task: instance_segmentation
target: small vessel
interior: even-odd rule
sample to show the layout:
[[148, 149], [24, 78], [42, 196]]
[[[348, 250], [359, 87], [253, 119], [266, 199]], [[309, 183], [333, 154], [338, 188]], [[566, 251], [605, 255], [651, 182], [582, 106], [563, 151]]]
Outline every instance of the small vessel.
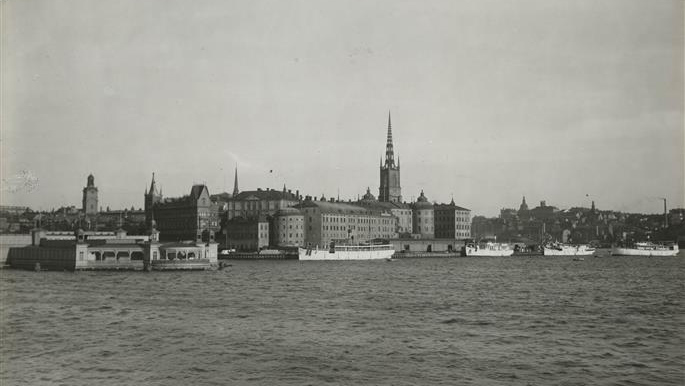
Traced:
[[504, 243], [500, 243], [489, 241], [485, 242], [475, 243], [467, 243], [462, 249], [462, 256], [510, 256], [514, 253], [514, 249], [511, 248], [508, 244]]
[[679, 252], [679, 248], [677, 244], [672, 242], [658, 242], [660, 243], [646, 241], [648, 242], [636, 242], [633, 246], [625, 247], [613, 247], [611, 252], [612, 256], [676, 256]]
[[546, 245], [543, 248], [543, 256], [589, 256], [594, 254], [595, 249], [585, 244], [575, 245], [556, 243], [552, 244]]
[[370, 260], [385, 259], [391, 261], [392, 257], [395, 252], [393, 245], [389, 244], [374, 244], [352, 245], [336, 245], [332, 243], [329, 249], [309, 248], [299, 248], [298, 255], [299, 260], [313, 261], [314, 260], [324, 261], [333, 260]]

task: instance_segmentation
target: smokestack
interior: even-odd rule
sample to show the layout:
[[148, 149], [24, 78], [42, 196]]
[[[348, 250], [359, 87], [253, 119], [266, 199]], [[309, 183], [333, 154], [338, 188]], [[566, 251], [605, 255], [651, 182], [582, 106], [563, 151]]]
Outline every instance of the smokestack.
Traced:
[[667, 228], [668, 226], [668, 220], [667, 205], [666, 198], [663, 198], [664, 206], [664, 228]]

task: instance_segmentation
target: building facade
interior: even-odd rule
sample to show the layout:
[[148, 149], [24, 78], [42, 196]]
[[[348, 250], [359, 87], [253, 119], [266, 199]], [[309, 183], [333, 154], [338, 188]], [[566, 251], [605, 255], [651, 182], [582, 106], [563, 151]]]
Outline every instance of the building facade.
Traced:
[[453, 199], [449, 204], [439, 204], [434, 206], [434, 233], [436, 238], [441, 239], [467, 239], [471, 237], [471, 221], [470, 210], [456, 205]]
[[385, 212], [393, 215], [396, 219], [396, 232], [400, 237], [407, 236], [412, 233], [412, 211], [410, 206], [404, 203], [396, 202], [381, 202], [376, 199], [370, 191], [371, 190], [367, 186], [367, 190], [362, 199], [355, 203], [358, 205], [380, 213]]
[[297, 247], [304, 246], [305, 236], [304, 216], [300, 210], [296, 208], [288, 207], [277, 211], [272, 218], [270, 230], [271, 230], [270, 244], [275, 247]]
[[397, 237], [396, 226], [396, 218], [388, 213], [379, 213], [363, 207], [351, 204], [331, 201], [313, 200], [308, 197], [305, 201], [296, 207], [304, 214], [305, 237], [304, 244], [311, 247], [315, 246], [326, 247], [332, 242], [337, 243], [364, 243], [379, 239], [391, 239]]
[[226, 238], [222, 243], [228, 248], [243, 252], [250, 252], [257, 251], [269, 245], [269, 223], [264, 215], [258, 218], [251, 218], [235, 217], [227, 221], [224, 235]]
[[421, 193], [416, 202], [411, 205], [413, 218], [412, 219], [413, 233], [414, 237], [425, 238], [431, 239], [435, 237], [434, 224], [434, 205], [427, 199], [422, 189]]
[[208, 240], [213, 239], [215, 235], [220, 229], [217, 205], [211, 201], [209, 191], [206, 185], [202, 184], [194, 185], [188, 195], [177, 198], [162, 198], [161, 192], [157, 192], [154, 174], [150, 190], [145, 195], [145, 205], [146, 221], [149, 221], [151, 226], [155, 225], [160, 232], [160, 237], [165, 241], [198, 240], [196, 239]]
[[248, 218], [258, 218], [261, 216], [272, 216], [280, 209], [296, 206], [299, 202], [299, 192], [294, 193], [290, 190], [286, 190], [285, 185], [283, 190], [279, 191], [274, 189], [262, 189], [260, 188], [256, 190], [239, 192], [227, 200], [226, 207], [226, 212], [227, 220], [237, 217]]

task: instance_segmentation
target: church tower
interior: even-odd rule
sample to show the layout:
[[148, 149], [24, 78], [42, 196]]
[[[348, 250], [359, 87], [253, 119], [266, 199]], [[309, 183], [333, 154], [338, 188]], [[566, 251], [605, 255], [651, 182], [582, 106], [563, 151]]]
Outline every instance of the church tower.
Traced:
[[91, 173], [87, 178], [87, 186], [83, 188], [83, 196], [82, 200], [83, 212], [88, 216], [92, 215], [96, 215], [98, 211], [98, 190], [94, 183], [94, 177]]
[[389, 111], [388, 119], [387, 138], [385, 156], [385, 162], [380, 164], [380, 183], [378, 201], [385, 202], [402, 202], [400, 180], [400, 168], [399, 157], [397, 164], [395, 164], [393, 143], [392, 138], [391, 116]]
[[152, 179], [149, 191], [146, 189], [144, 196], [144, 207], [146, 223], [147, 228], [151, 228], [153, 225], [152, 223], [154, 218], [153, 211], [153, 206], [162, 200], [162, 195], [161, 190], [157, 189], [154, 172], [152, 175]]

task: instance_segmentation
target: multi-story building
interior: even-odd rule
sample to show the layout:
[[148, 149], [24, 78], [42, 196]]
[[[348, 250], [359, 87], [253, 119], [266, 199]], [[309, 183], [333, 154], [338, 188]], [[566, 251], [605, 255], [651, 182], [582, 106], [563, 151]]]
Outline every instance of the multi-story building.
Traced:
[[434, 206], [434, 233], [436, 238], [463, 239], [467, 239], [471, 237], [471, 225], [470, 210], [456, 205], [453, 199], [449, 204], [439, 204]]
[[385, 163], [381, 157], [380, 170], [380, 183], [378, 200], [382, 202], [392, 202], [401, 203], [402, 201], [400, 179], [400, 167], [399, 156], [398, 159], [397, 164], [395, 164], [394, 155], [394, 150], [392, 136], [392, 130], [390, 113], [389, 112], [388, 121], [387, 136], [385, 156]]
[[153, 179], [150, 191], [145, 193], [145, 213], [151, 224], [156, 222], [156, 227], [160, 232], [160, 236], [164, 240], [196, 240], [200, 238], [207, 241], [213, 239], [215, 234], [220, 228], [217, 205], [211, 201], [207, 186], [202, 184], [194, 185], [188, 195], [177, 198], [162, 198], [161, 192], [157, 192], [153, 174]]
[[271, 189], [260, 189], [249, 191], [239, 191], [238, 184], [237, 168], [236, 170], [233, 194], [226, 202], [226, 218], [229, 220], [235, 217], [252, 218], [258, 218], [261, 216], [271, 216], [276, 213], [279, 209], [295, 206], [299, 203], [299, 191], [293, 192], [284, 186], [282, 191]]
[[93, 216], [97, 215], [98, 211], [98, 188], [94, 184], [94, 177], [91, 173], [87, 178], [87, 185], [83, 189], [82, 207], [83, 213], [87, 216]]
[[234, 217], [226, 223], [224, 236], [226, 240], [216, 240], [230, 248], [240, 251], [250, 252], [259, 250], [269, 245], [269, 223], [264, 215], [258, 218], [250, 218]]
[[396, 231], [400, 237], [405, 237], [412, 233], [412, 212], [411, 208], [408, 204], [397, 202], [383, 202], [376, 200], [368, 187], [365, 195], [356, 204], [370, 209], [376, 211], [389, 213], [396, 217]]
[[411, 205], [413, 220], [412, 218], [413, 233], [416, 237], [425, 238], [435, 238], [434, 223], [434, 205], [427, 199], [422, 189], [421, 193], [416, 202]]
[[300, 210], [296, 208], [288, 207], [279, 210], [273, 215], [270, 230], [270, 245], [277, 247], [289, 247], [304, 246], [305, 234], [304, 216]]
[[351, 204], [331, 201], [315, 200], [308, 198], [296, 207], [304, 214], [305, 236], [305, 245], [327, 247], [331, 242], [340, 243], [363, 243], [378, 239], [391, 239], [397, 237], [396, 226], [396, 218], [390, 213], [379, 213], [363, 207]]

